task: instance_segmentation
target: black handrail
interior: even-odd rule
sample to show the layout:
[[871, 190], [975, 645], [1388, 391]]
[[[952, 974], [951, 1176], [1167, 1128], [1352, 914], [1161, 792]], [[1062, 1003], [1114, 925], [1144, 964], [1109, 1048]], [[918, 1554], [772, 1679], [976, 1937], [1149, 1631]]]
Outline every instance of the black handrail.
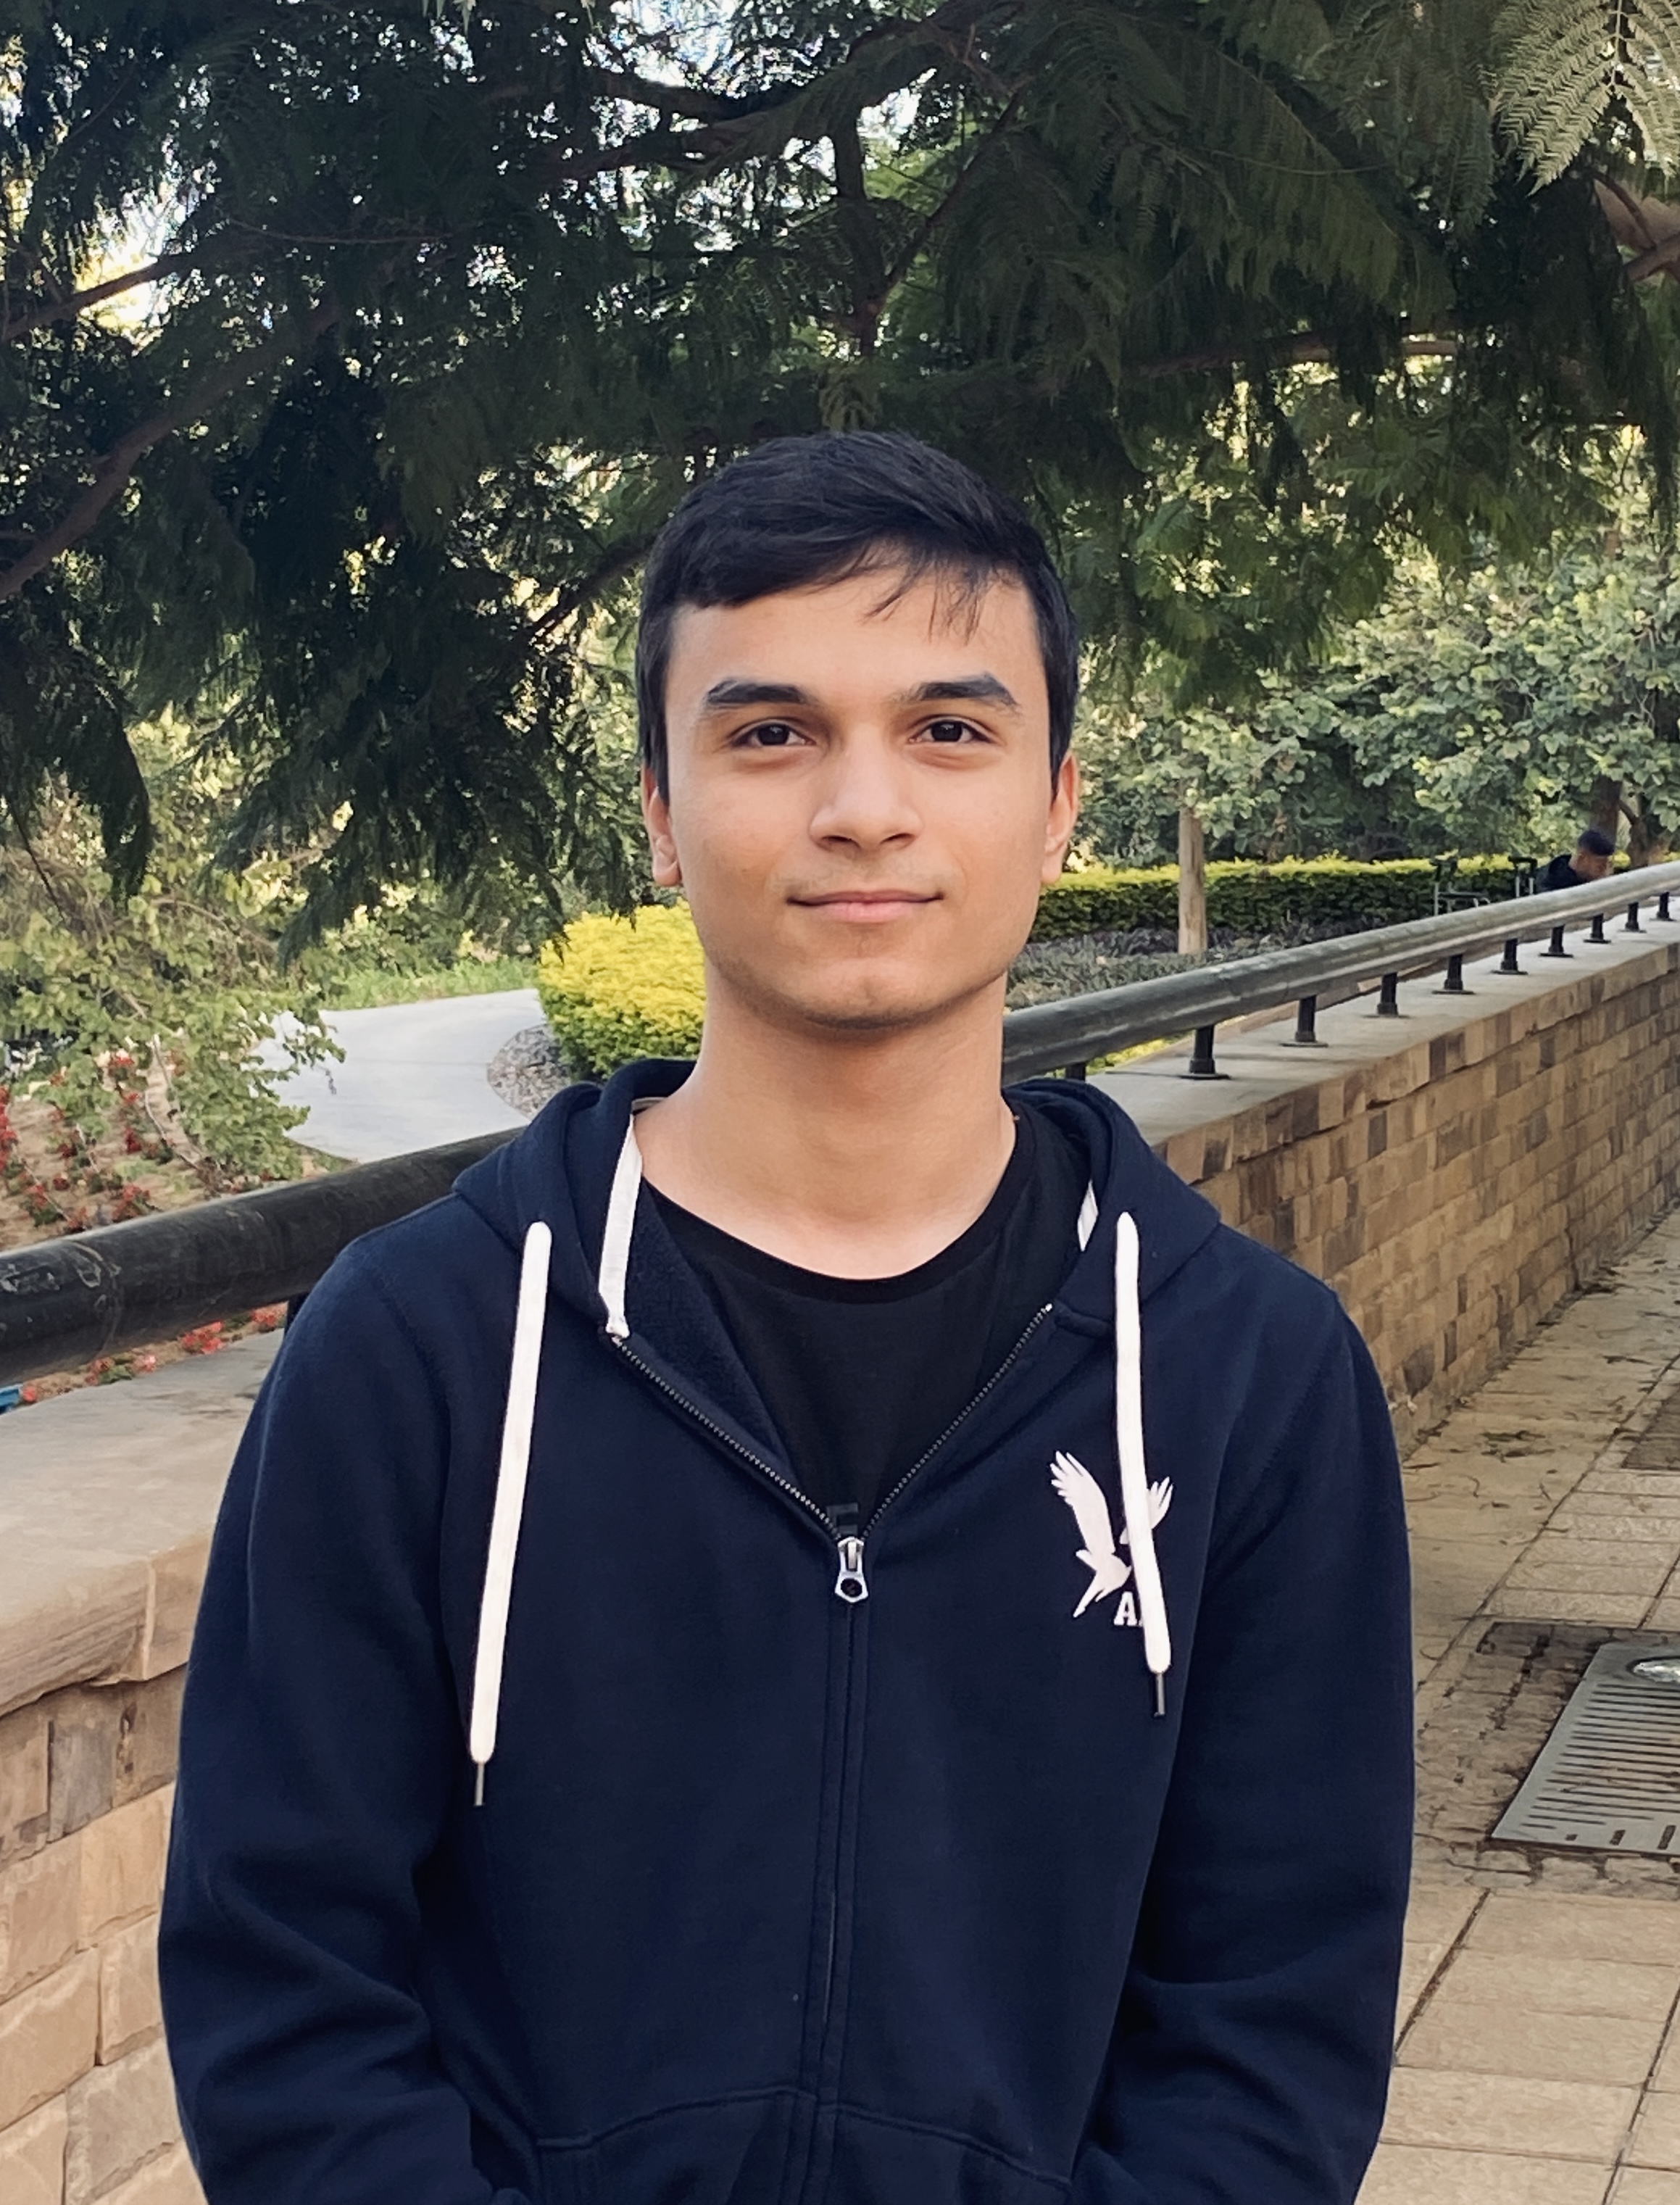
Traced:
[[1671, 863], [1565, 889], [1460, 911], [1195, 969], [1018, 1010], [1005, 1020], [1005, 1077], [1014, 1080], [1054, 1072], [1167, 1037], [1189, 1033], [1197, 1035], [1196, 1056], [1212, 1063], [1211, 1031], [1220, 1024], [1374, 980], [1383, 984], [1384, 1001], [1392, 1007], [1398, 980], [1493, 949], [1505, 951], [1504, 970], [1516, 971], [1515, 946], [1570, 924], [1655, 900], [1659, 920], [1667, 919], [1669, 897], [1680, 893], [1680, 863]]
[[460, 1173], [514, 1135], [504, 1131], [0, 1253], [0, 1382], [15, 1382], [301, 1295], [313, 1287], [348, 1241], [446, 1194]]
[[[14, 1382], [306, 1293], [347, 1241], [443, 1195], [461, 1171], [514, 1136], [502, 1132], [0, 1254], [0, 1383]], [[1624, 908], [1635, 933], [1641, 904], [1655, 901], [1658, 923], [1670, 920], [1669, 899], [1680, 892], [1680, 862], [1604, 881], [1246, 958], [1017, 1011], [1004, 1021], [1004, 1073], [1009, 1081], [1059, 1071], [1081, 1075], [1089, 1061], [1150, 1041], [1194, 1033], [1187, 1077], [1216, 1077], [1215, 1031], [1220, 1022], [1297, 1003], [1296, 1046], [1315, 1043], [1316, 1008], [1331, 990], [1381, 982], [1379, 1011], [1396, 1009], [1401, 978], [1447, 966], [1449, 992], [1461, 992], [1463, 960], [1491, 949], [1505, 950], [1501, 970], [1517, 970], [1516, 946], [1545, 934], [1558, 954], [1563, 925], [1592, 918], [1582, 948], [1604, 940], [1603, 914]]]

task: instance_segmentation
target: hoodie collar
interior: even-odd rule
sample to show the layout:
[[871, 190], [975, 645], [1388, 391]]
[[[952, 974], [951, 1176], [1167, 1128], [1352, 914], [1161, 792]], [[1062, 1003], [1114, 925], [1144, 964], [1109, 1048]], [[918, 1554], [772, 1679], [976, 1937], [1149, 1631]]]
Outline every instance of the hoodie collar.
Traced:
[[[543, 1221], [552, 1230], [549, 1293], [597, 1327], [607, 1318], [597, 1283], [609, 1197], [634, 1106], [673, 1094], [692, 1070], [689, 1061], [643, 1059], [623, 1068], [603, 1086], [582, 1083], [561, 1091], [518, 1138], [469, 1168], [455, 1183], [455, 1191], [517, 1255], [531, 1223]], [[1105, 1327], [1113, 1320], [1113, 1222], [1125, 1211], [1137, 1221], [1139, 1240], [1139, 1298], [1145, 1304], [1211, 1238], [1220, 1224], [1218, 1211], [1157, 1157], [1123, 1111], [1094, 1084], [1041, 1079], [1006, 1091], [1012, 1104], [1038, 1111], [1071, 1137], [1088, 1155], [1100, 1221], [1059, 1295], [1059, 1308], [1076, 1318]], [[631, 1322], [638, 1324], [632, 1288]]]

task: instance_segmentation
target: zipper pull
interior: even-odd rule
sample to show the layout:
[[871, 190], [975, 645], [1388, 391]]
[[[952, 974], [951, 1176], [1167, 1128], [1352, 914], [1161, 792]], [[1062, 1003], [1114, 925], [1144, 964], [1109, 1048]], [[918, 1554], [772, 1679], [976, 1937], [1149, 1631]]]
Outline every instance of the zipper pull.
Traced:
[[857, 1604], [869, 1597], [869, 1590], [863, 1566], [864, 1542], [860, 1536], [841, 1536], [838, 1541], [839, 1570], [834, 1587], [835, 1596], [849, 1604]]

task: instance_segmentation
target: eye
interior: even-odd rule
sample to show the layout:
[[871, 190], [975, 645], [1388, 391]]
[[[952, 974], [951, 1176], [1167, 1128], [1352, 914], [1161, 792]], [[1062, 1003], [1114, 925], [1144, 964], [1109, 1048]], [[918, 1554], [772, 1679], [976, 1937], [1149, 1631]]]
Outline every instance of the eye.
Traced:
[[923, 738], [937, 744], [951, 745], [986, 740], [983, 733], [971, 723], [956, 718], [941, 718], [929, 722], [921, 731]]
[[747, 748], [782, 749], [793, 746], [804, 740], [800, 731], [787, 722], [772, 721], [757, 723], [739, 732], [733, 739], [736, 746]]

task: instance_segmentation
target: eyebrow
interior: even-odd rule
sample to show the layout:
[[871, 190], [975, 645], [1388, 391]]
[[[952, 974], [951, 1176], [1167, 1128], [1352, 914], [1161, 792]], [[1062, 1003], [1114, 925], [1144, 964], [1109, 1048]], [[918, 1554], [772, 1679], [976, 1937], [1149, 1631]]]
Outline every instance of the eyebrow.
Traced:
[[1014, 696], [999, 679], [988, 672], [971, 676], [946, 678], [921, 684], [896, 700], [906, 704], [966, 701], [991, 703], [1018, 714], [1022, 709]]
[[809, 705], [815, 701], [807, 692], [793, 685], [762, 682], [732, 677], [716, 683], [706, 692], [702, 700], [702, 710], [708, 713], [767, 705]]
[[[702, 710], [708, 714], [763, 706], [809, 706], [817, 702], [808, 692], [794, 685], [729, 678], [713, 684], [702, 698]], [[985, 673], [970, 676], [941, 678], [920, 684], [893, 700], [899, 704], [969, 701], [990, 703], [1018, 714], [1022, 709], [1014, 696], [995, 675]]]

